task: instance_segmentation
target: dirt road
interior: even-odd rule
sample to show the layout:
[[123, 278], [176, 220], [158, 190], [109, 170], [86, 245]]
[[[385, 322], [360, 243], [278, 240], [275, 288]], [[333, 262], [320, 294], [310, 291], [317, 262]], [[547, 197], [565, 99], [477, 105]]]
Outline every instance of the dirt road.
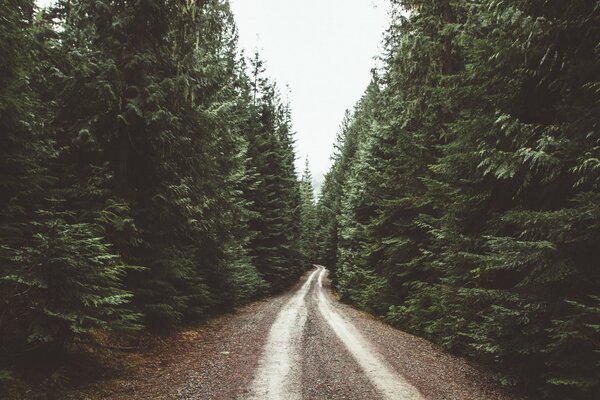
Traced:
[[508, 400], [513, 398], [498, 389], [488, 375], [459, 358], [447, 354], [426, 341], [395, 329], [364, 313], [337, 302], [331, 293], [325, 267], [317, 267], [290, 291], [277, 297], [253, 304], [204, 328], [185, 340], [177, 341], [177, 350], [167, 357], [162, 350], [156, 354], [156, 361], [133, 375], [73, 394], [70, 399], [182, 399], [297, 400], [303, 399], [414, 400], [429, 399]]

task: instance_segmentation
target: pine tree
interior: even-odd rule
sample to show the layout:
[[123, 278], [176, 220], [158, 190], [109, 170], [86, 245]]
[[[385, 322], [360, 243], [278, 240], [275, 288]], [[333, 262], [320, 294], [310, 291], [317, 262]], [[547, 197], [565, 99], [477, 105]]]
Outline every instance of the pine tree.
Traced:
[[[3, 82], [4, 93], [0, 96], [6, 102], [2, 109], [10, 113], [1, 115], [7, 146], [2, 146], [7, 152], [2, 158], [2, 181], [3, 191], [1, 232], [3, 244], [0, 256], [3, 265], [0, 271], [0, 284], [2, 288], [2, 317], [8, 317], [8, 325], [0, 326], [7, 362], [17, 353], [25, 351], [52, 351], [51, 359], [61, 353], [65, 344], [77, 341], [89, 341], [94, 330], [137, 329], [137, 315], [123, 306], [131, 300], [131, 293], [124, 289], [121, 280], [130, 267], [123, 262], [105, 237], [99, 214], [87, 213], [68, 201], [69, 194], [74, 189], [63, 186], [63, 170], [58, 167], [69, 152], [52, 126], [56, 102], [44, 102], [56, 89], [56, 65], [63, 55], [53, 33], [41, 13], [35, 14], [32, 2], [3, 4], [3, 10], [9, 18], [6, 32], [20, 49], [19, 54], [7, 50], [5, 54], [15, 56], [12, 65], [7, 64], [7, 82]], [[81, 144], [73, 141], [73, 149]]]
[[319, 228], [317, 232], [317, 236], [319, 245], [317, 251], [317, 262], [323, 265], [327, 265], [330, 270], [329, 277], [335, 285], [336, 279], [335, 269], [337, 264], [337, 237], [338, 227], [336, 215], [337, 205], [339, 204], [336, 189], [337, 190], [334, 173], [335, 164], [330, 171], [325, 175], [319, 198], [316, 207], [316, 211]]
[[39, 277], [23, 276], [24, 265], [17, 252], [33, 249], [31, 243], [37, 232], [34, 223], [40, 218], [35, 214], [43, 199], [43, 189], [48, 187], [50, 179], [44, 167], [44, 161], [52, 149], [47, 147], [48, 141], [39, 134], [40, 119], [30, 119], [41, 108], [36, 93], [26, 79], [34, 67], [33, 59], [36, 55], [33, 24], [35, 19], [33, 1], [1, 1], [0, 10], [3, 17], [0, 28], [0, 233], [2, 240], [0, 247], [0, 335], [3, 339], [1, 349], [3, 362], [8, 362], [11, 348], [22, 347], [24, 338], [31, 334], [28, 319], [22, 317], [28, 312], [30, 299], [21, 294], [27, 294], [32, 286], [43, 286], [44, 282]]
[[363, 308], [373, 311], [382, 303], [381, 297], [386, 295], [386, 279], [377, 275], [367, 261], [366, 256], [371, 245], [367, 230], [369, 224], [375, 216], [374, 202], [378, 193], [372, 192], [369, 181], [376, 164], [376, 159], [371, 156], [375, 142], [374, 130], [375, 126], [374, 116], [377, 111], [377, 103], [380, 90], [377, 77], [374, 76], [364, 95], [355, 108], [354, 113], [343, 125], [343, 146], [339, 161], [343, 167], [339, 190], [338, 239], [337, 266], [336, 277], [340, 294], [343, 300], [350, 300]]
[[244, 59], [238, 54], [236, 26], [227, 0], [118, 2], [111, 0], [60, 0], [48, 10], [37, 12], [32, 1], [0, 1], [0, 119], [2, 154], [0, 165], [0, 289], [1, 380], [6, 376], [4, 369], [27, 350], [51, 350], [57, 361], [67, 345], [92, 342], [102, 332], [169, 328], [227, 310], [291, 283], [303, 269], [301, 254], [301, 192], [295, 169], [290, 106], [282, 102], [273, 83], [248, 75]]
[[314, 190], [312, 180], [312, 174], [310, 169], [308, 157], [305, 162], [305, 168], [302, 175], [300, 183], [301, 207], [301, 239], [300, 250], [304, 261], [304, 265], [309, 266], [317, 262], [317, 226], [318, 224], [316, 212], [316, 206], [314, 196]]
[[452, 350], [490, 364], [499, 371], [503, 384], [516, 385], [548, 398], [591, 399], [599, 381], [590, 373], [599, 360], [593, 344], [597, 340], [598, 276], [590, 264], [595, 258], [597, 173], [594, 160], [597, 147], [597, 94], [592, 78], [599, 67], [596, 45], [590, 38], [596, 33], [598, 14], [591, 2], [484, 2], [476, 5], [458, 1], [397, 1], [406, 12], [398, 12], [387, 35], [387, 46], [380, 91], [368, 108], [373, 123], [363, 152], [352, 141], [354, 127], [366, 115], [359, 107], [347, 121], [334, 166], [328, 175], [318, 209], [327, 224], [319, 235], [325, 239], [319, 253], [335, 265], [339, 292], [357, 305], [386, 317], [390, 322], [431, 339]]
[[274, 85], [262, 75], [264, 71], [263, 63], [257, 53], [251, 61], [251, 93], [253, 101], [250, 120], [247, 125], [248, 151], [248, 170], [252, 177], [247, 183], [246, 198], [250, 206], [251, 216], [249, 223], [253, 236], [250, 242], [250, 254], [257, 269], [274, 291], [280, 290], [292, 281], [301, 271], [301, 263], [299, 250], [300, 218], [300, 194], [298, 181], [294, 169], [294, 158], [292, 136], [289, 114], [289, 108], [281, 103]]

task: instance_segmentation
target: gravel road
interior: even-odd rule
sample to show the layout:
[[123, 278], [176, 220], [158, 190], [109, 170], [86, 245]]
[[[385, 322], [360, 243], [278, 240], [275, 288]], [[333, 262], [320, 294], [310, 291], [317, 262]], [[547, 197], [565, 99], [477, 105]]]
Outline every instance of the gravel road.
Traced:
[[339, 399], [374, 400], [509, 400], [514, 398], [498, 389], [488, 374], [457, 357], [451, 356], [425, 340], [395, 329], [369, 315], [337, 302], [331, 293], [326, 268], [316, 267], [287, 293], [249, 305], [234, 314], [223, 317], [195, 331], [188, 331], [165, 342], [152, 356], [145, 366], [132, 374], [70, 395], [68, 399], [186, 399], [261, 400]]

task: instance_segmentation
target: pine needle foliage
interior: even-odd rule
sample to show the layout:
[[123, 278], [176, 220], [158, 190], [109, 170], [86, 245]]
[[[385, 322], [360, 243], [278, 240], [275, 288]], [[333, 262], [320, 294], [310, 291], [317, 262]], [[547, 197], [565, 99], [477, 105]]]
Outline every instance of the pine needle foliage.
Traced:
[[168, 1], [59, 0], [49, 9], [39, 10], [31, 0], [1, 0], [0, 11], [0, 283], [0, 380], [22, 355], [57, 359], [76, 343], [92, 344], [100, 331], [133, 334], [141, 330], [162, 331], [203, 320], [291, 284], [303, 270], [301, 186], [294, 167], [293, 133], [290, 107], [280, 100], [275, 84], [251, 73], [237, 47], [237, 31], [228, 0]]
[[598, 177], [596, 165], [599, 125], [597, 80], [600, 64], [597, 39], [600, 15], [597, 2], [529, 1], [396, 1], [379, 76], [342, 126], [335, 163], [327, 177], [318, 207], [321, 223], [319, 256], [335, 269], [338, 289], [343, 298], [403, 328], [426, 337], [455, 352], [478, 359], [496, 370], [502, 383], [532, 392], [536, 398], [593, 399], [599, 390], [598, 307], [599, 270], [595, 266], [598, 255]]

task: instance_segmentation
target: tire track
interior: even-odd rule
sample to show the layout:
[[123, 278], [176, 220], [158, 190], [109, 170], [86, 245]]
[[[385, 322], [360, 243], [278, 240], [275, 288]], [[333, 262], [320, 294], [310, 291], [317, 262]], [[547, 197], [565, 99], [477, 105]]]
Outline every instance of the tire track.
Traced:
[[383, 399], [390, 400], [423, 400], [424, 398], [417, 389], [410, 384], [400, 375], [394, 371], [376, 351], [375, 349], [350, 322], [343, 318], [333, 307], [323, 288], [323, 277], [327, 270], [323, 267], [318, 267], [319, 274], [318, 281], [318, 304], [319, 310], [336, 335], [344, 344], [356, 361], [361, 367], [364, 373], [380, 393]]
[[260, 361], [258, 370], [252, 385], [250, 399], [257, 400], [278, 400], [282, 399], [297, 400], [302, 399], [301, 374], [299, 367], [301, 363], [301, 337], [307, 317], [307, 309], [305, 303], [305, 298], [318, 271], [314, 270], [303, 285], [278, 314], [277, 318], [271, 328], [263, 356]]

